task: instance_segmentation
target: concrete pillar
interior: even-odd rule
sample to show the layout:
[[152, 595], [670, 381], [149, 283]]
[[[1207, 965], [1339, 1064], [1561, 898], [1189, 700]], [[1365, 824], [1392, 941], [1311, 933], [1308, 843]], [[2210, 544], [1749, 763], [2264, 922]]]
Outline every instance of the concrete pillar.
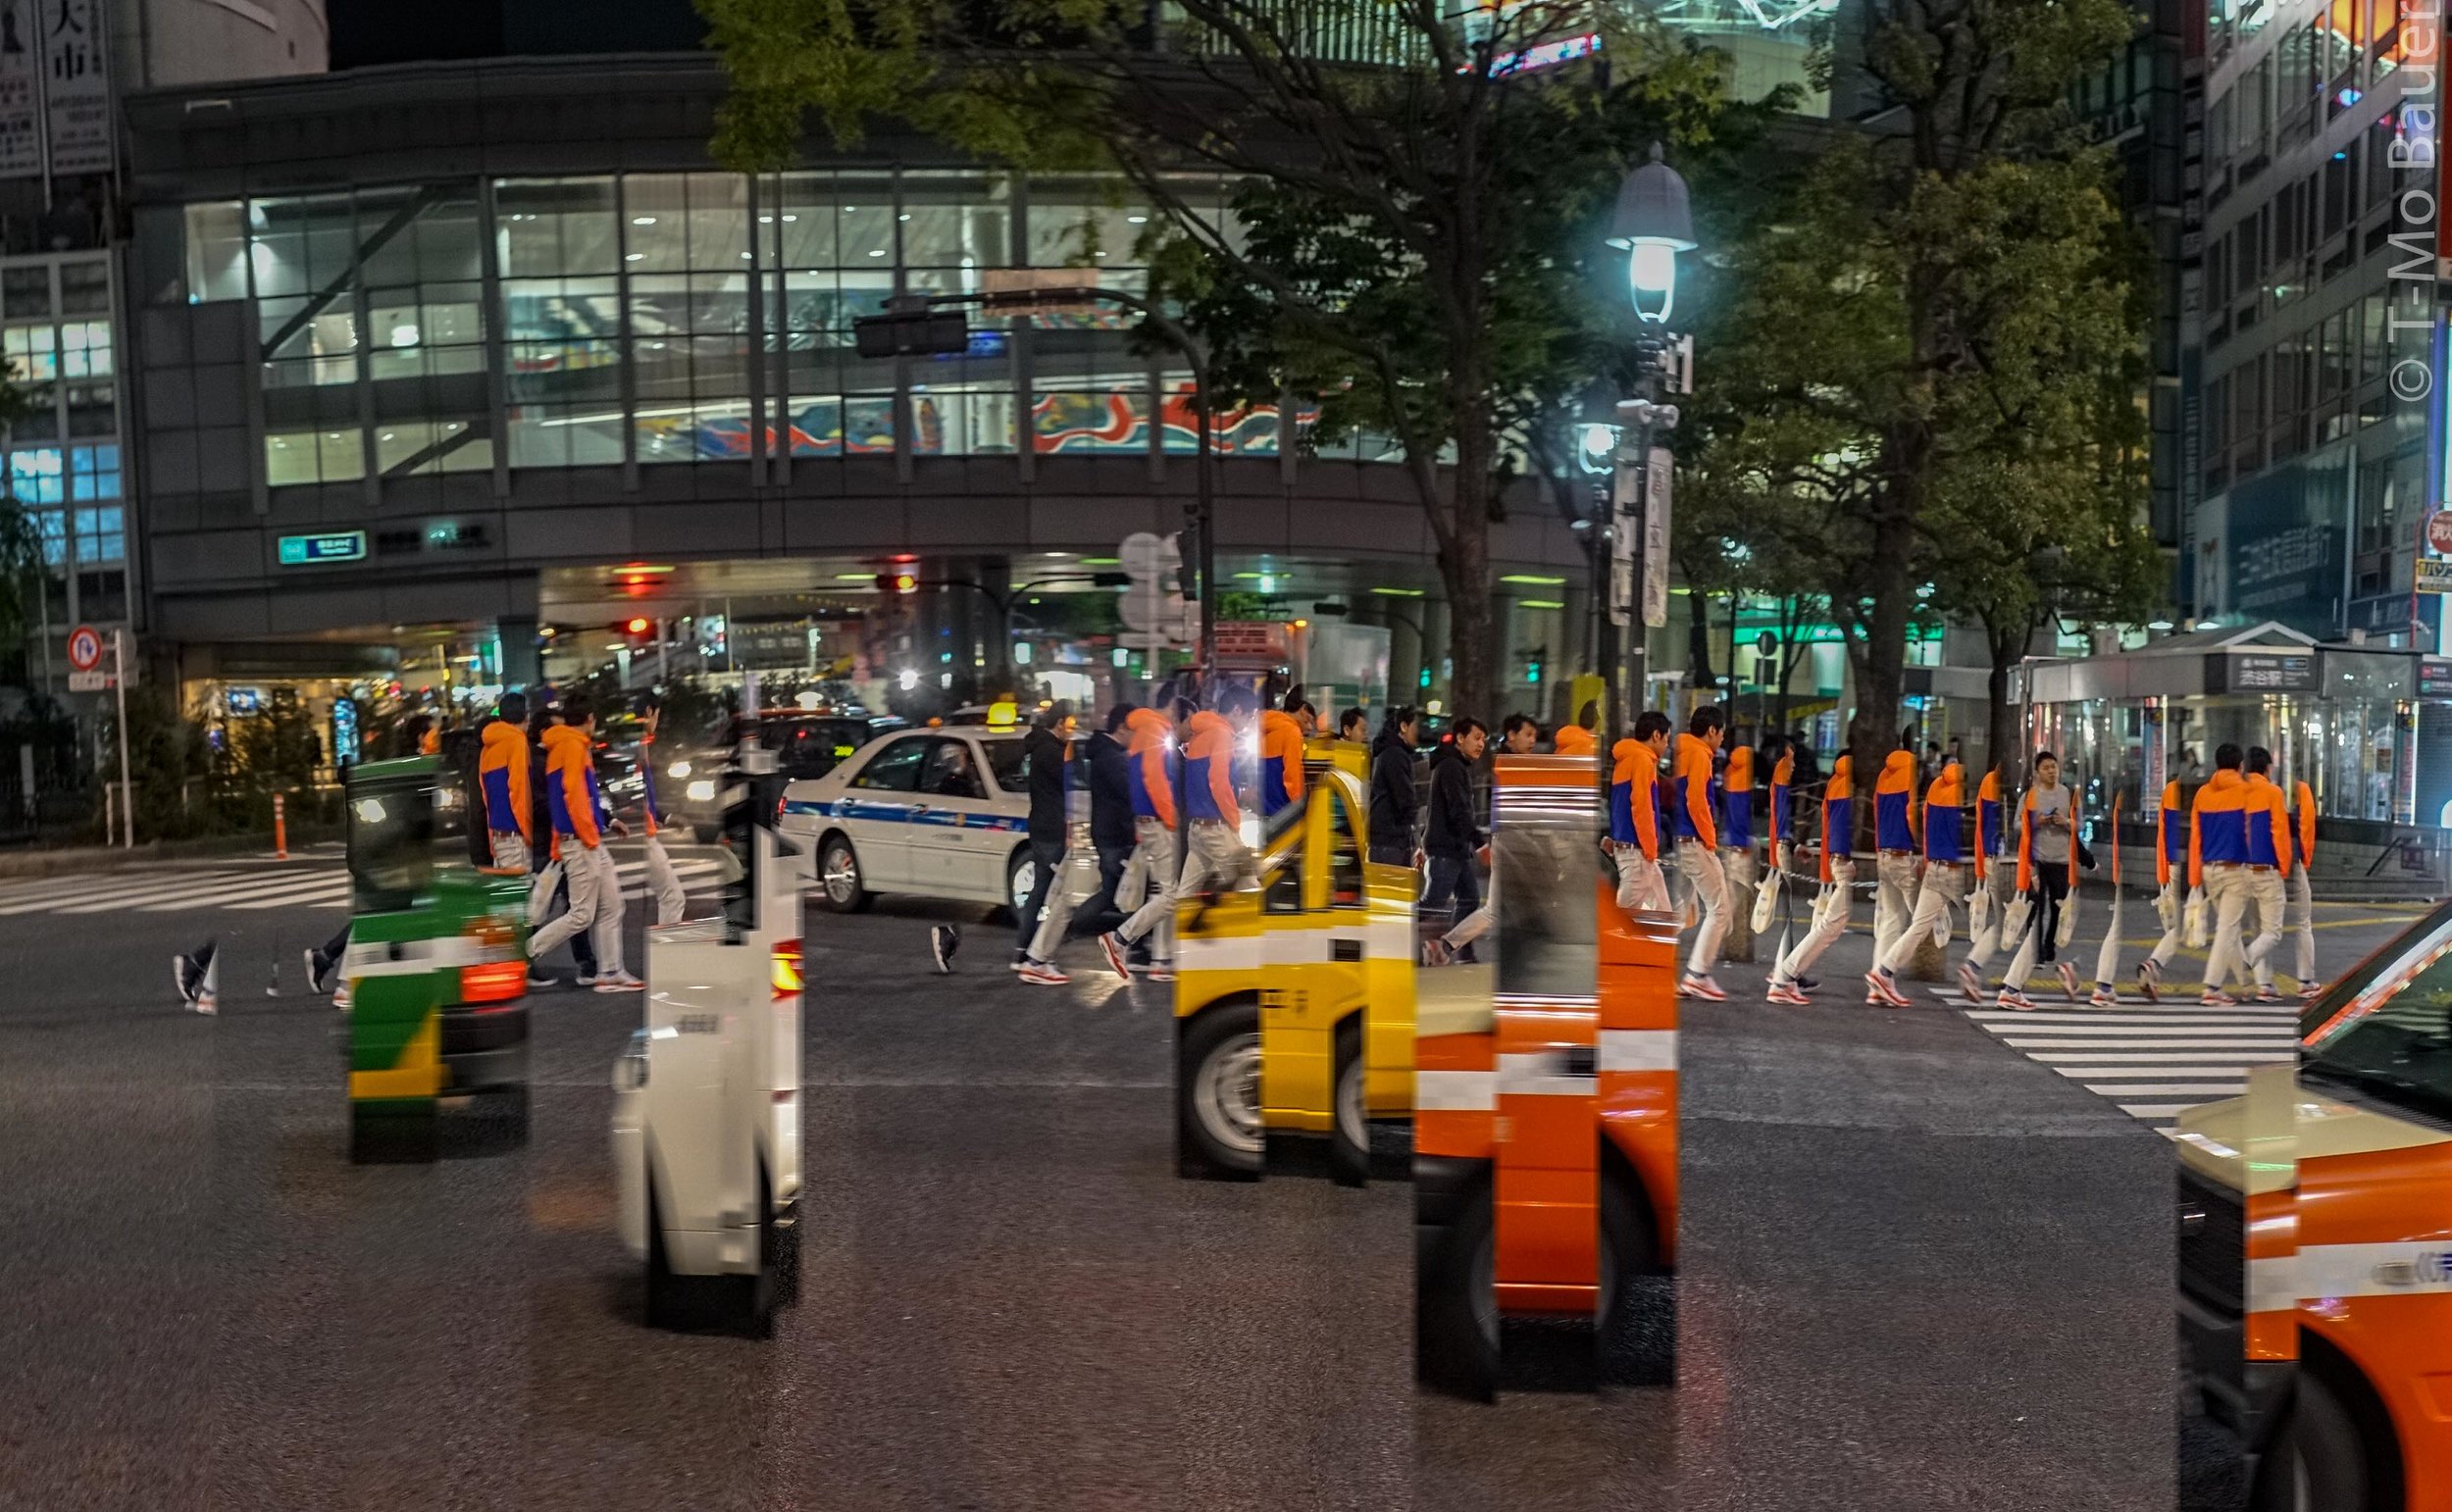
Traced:
[[495, 629], [500, 648], [502, 684], [508, 688], [524, 688], [541, 680], [542, 675], [538, 620], [533, 616], [518, 617], [506, 616], [497, 620]]

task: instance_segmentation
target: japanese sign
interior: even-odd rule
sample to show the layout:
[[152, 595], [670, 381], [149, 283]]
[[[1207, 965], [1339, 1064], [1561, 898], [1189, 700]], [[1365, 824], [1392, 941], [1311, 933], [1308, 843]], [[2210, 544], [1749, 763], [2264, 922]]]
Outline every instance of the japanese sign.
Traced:
[[279, 562], [283, 566], [311, 565], [363, 560], [367, 554], [367, 535], [363, 530], [282, 536], [278, 541]]
[[2423, 594], [2443, 594], [2452, 591], [2452, 559], [2440, 559], [2421, 557], [2416, 560], [2416, 591]]
[[1288, 625], [1277, 621], [1222, 621], [1216, 624], [1215, 662], [1222, 669], [1236, 671], [1271, 671], [1288, 664], [1291, 655]]
[[107, 173], [115, 166], [107, 48], [103, 30], [104, 7], [100, 0], [34, 0], [40, 30], [43, 111], [51, 174]]
[[2292, 653], [2249, 653], [2209, 655], [2206, 660], [2206, 692], [2290, 692], [2315, 691], [2318, 685], [2316, 656], [2312, 651]]
[[1669, 590], [1672, 456], [1666, 447], [1653, 447], [1646, 462], [1643, 524], [1643, 553], [1642, 617], [1644, 625], [1655, 628], [1666, 626]]
[[41, 173], [41, 129], [35, 37], [39, 0], [0, 0], [0, 178], [31, 176]]

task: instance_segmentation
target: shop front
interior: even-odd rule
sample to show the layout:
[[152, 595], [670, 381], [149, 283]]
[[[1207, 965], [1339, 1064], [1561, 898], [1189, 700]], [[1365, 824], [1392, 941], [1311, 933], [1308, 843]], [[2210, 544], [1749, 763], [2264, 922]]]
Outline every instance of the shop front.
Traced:
[[[2257, 626], [2178, 634], [2116, 655], [2031, 661], [2020, 672], [2031, 747], [2059, 752], [2089, 812], [2104, 813], [2116, 799], [2124, 820], [2154, 817], [2168, 780], [2194, 782], [2211, 772], [2220, 745], [2264, 746], [2273, 752], [2277, 781], [2306, 781], [2315, 792], [2319, 815], [2329, 821], [2389, 827], [2416, 824], [2420, 789], [2421, 657], [2411, 652], [2324, 644], [2275, 622]], [[2429, 713], [2452, 726], [2452, 703], [2437, 703]]]

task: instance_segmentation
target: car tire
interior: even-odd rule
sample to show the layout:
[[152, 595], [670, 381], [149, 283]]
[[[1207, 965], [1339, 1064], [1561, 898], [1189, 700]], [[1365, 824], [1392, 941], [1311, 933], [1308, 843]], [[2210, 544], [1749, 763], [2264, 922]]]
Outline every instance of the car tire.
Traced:
[[1341, 1185], [1359, 1186], [1367, 1184], [1370, 1154], [1368, 1118], [1364, 1095], [1365, 1072], [1362, 1050], [1362, 1015], [1357, 1011], [1339, 1025], [1335, 1036], [1331, 1133], [1329, 1144], [1329, 1161], [1332, 1178]]
[[757, 1218], [755, 1247], [760, 1266], [753, 1275], [726, 1277], [732, 1292], [733, 1311], [740, 1330], [750, 1337], [765, 1338], [772, 1336], [777, 1303], [780, 1241], [770, 1192], [770, 1185], [761, 1164], [757, 1191]]
[[1181, 1033], [1176, 1087], [1179, 1164], [1186, 1174], [1245, 1180], [1256, 1179], [1262, 1173], [1266, 1137], [1260, 1122], [1259, 1074], [1259, 1013], [1254, 1002], [1237, 1001], [1214, 1005], [1189, 1020]]
[[1647, 1315], [1645, 1280], [1659, 1272], [1659, 1252], [1650, 1220], [1638, 1193], [1604, 1172], [1599, 1210], [1599, 1294], [1593, 1341], [1601, 1386], [1668, 1385], [1658, 1362], [1674, 1352], [1657, 1345], [1647, 1351], [1642, 1330]]
[[1005, 902], [1002, 906], [1003, 922], [1018, 926], [1031, 889], [1035, 884], [1036, 860], [1030, 847], [1026, 844], [1016, 848], [1009, 858], [1005, 873]]
[[649, 1328], [678, 1328], [686, 1310], [684, 1279], [672, 1272], [665, 1246], [650, 1154], [650, 1171], [646, 1182], [645, 1198], [647, 1233], [647, 1251], [644, 1275], [644, 1320]]
[[864, 880], [854, 848], [847, 836], [839, 832], [828, 835], [820, 844], [818, 863], [818, 899], [831, 912], [848, 914], [868, 910], [876, 895], [863, 886]]
[[1500, 1361], [1500, 1324], [1495, 1293], [1495, 1227], [1492, 1189], [1484, 1185], [1461, 1206], [1456, 1223], [1442, 1232], [1420, 1261], [1416, 1284], [1416, 1374], [1420, 1385], [1445, 1393], [1484, 1402], [1495, 1400]]

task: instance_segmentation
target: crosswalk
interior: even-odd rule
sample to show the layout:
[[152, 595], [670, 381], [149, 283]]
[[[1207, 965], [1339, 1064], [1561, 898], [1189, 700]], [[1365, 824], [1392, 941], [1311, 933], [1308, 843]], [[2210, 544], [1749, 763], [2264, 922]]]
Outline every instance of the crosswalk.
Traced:
[[2116, 1009], [2039, 1007], [2030, 1013], [1982, 1007], [1960, 1010], [1973, 1023], [2029, 1059], [2110, 1100], [2123, 1112], [2157, 1129], [2167, 1129], [2191, 1107], [2242, 1094], [2249, 1071], [2256, 1066], [2294, 1059], [2298, 1006], [2242, 1004], [2232, 1008], [2131, 1002]]
[[[109, 915], [224, 911], [243, 914], [284, 910], [345, 911], [349, 904], [349, 882], [345, 868], [328, 863], [302, 861], [285, 865], [247, 862], [143, 867], [87, 876], [27, 879], [0, 883], [0, 919], [16, 916], [84, 917]], [[710, 857], [674, 858], [674, 870], [686, 889], [704, 890], [713, 882], [719, 866]], [[645, 864], [642, 858], [618, 862], [627, 899], [637, 901], [645, 897]]]

